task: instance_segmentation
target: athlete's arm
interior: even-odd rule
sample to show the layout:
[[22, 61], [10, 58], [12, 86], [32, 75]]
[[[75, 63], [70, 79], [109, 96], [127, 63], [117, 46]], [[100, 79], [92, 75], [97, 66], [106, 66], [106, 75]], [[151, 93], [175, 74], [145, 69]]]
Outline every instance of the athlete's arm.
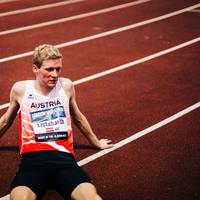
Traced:
[[82, 113], [78, 107], [77, 102], [76, 104], [75, 90], [73, 85], [71, 81], [69, 91], [70, 96], [70, 100], [69, 104], [70, 108], [70, 112], [72, 119], [74, 123], [78, 128], [84, 135], [91, 144], [95, 147], [100, 149], [104, 149], [109, 148], [113, 146], [113, 144], [111, 144], [111, 140], [105, 139], [101, 139], [99, 140], [93, 131], [88, 121], [84, 115]]
[[19, 100], [19, 92], [20, 92], [18, 88], [19, 88], [19, 84], [17, 82], [12, 88], [10, 94], [10, 103], [8, 108], [6, 112], [1, 116], [0, 121], [0, 137], [4, 136], [3, 135], [9, 127], [10, 127], [14, 120], [17, 114], [19, 107], [18, 98]]

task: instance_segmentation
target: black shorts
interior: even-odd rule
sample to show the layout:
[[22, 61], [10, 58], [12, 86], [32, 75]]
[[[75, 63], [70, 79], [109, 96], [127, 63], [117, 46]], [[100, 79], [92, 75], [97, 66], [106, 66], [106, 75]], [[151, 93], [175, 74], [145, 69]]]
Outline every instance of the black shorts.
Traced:
[[13, 181], [11, 185], [12, 189], [18, 186], [26, 186], [30, 188], [36, 195], [37, 199], [41, 199], [47, 189], [54, 189], [58, 191], [66, 200], [71, 199], [71, 193], [79, 184], [87, 182], [91, 184], [91, 180], [87, 173], [80, 167], [77, 164], [73, 156], [67, 153], [50, 151], [44, 151], [42, 152], [37, 152], [27, 153], [22, 155], [20, 163], [19, 168]]

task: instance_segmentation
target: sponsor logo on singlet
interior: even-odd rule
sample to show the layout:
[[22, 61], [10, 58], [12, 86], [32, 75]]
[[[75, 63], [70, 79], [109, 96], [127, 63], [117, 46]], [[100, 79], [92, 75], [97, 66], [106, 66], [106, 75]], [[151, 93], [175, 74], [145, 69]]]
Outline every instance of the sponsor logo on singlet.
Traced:
[[34, 98], [33, 94], [29, 93], [31, 94], [28, 94], [28, 99], [33, 99]]
[[66, 117], [63, 106], [57, 106], [59, 107], [55, 107], [50, 109], [38, 110], [40, 111], [31, 112], [31, 115], [32, 123], [35, 123], [40, 124], [40, 123], [45, 121], [48, 122], [48, 121], [51, 122], [53, 120], [60, 118], [64, 118]]

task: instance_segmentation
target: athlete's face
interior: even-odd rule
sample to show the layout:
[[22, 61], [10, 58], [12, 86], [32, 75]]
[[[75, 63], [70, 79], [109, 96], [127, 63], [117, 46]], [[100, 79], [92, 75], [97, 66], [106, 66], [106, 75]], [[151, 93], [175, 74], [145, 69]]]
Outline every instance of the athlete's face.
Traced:
[[58, 59], [51, 59], [43, 61], [43, 63], [39, 69], [37, 66], [33, 66], [33, 70], [36, 75], [36, 80], [42, 85], [49, 88], [53, 88], [55, 86], [59, 76], [62, 66], [62, 59], [60, 58]]

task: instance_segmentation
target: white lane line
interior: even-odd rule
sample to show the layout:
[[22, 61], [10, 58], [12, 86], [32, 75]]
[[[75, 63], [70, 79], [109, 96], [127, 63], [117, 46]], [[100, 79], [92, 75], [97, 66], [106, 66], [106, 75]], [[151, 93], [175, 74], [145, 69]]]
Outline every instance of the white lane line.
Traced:
[[200, 107], [200, 102], [197, 103], [173, 115], [151, 126], [141, 131], [136, 133], [125, 139], [115, 144], [112, 148], [99, 151], [99, 152], [92, 155], [78, 162], [79, 166], [81, 166], [85, 165], [90, 162], [107, 154], [128, 144], [137, 139], [162, 127], [168, 124], [192, 111]]
[[[191, 45], [200, 41], [200, 37], [194, 39], [181, 44], [175, 46], [158, 52], [137, 60], [121, 65], [108, 70], [102, 71], [104, 72], [97, 73], [93, 75], [87, 77], [74, 81], [73, 82], [74, 85], [78, 85], [89, 81], [92, 80], [108, 75], [112, 73], [126, 69], [142, 63], [153, 59], [161, 56], [172, 52], [185, 47]], [[9, 103], [5, 103], [7, 104], [0, 105], [0, 110], [5, 108], [9, 106]]]
[[49, 8], [61, 6], [68, 4], [71, 4], [84, 1], [85, 0], [67, 0], [69, 1], [65, 1], [54, 3], [49, 4], [45, 5], [37, 6], [29, 8], [21, 9], [7, 12], [1, 13], [0, 12], [0, 17], [2, 17], [18, 14], [25, 13], [35, 11]]
[[143, 3], [150, 1], [152, 0], [139, 0], [137, 1], [120, 5], [103, 9], [86, 13], [73, 16], [50, 21], [37, 24], [26, 26], [18, 28], [8, 30], [0, 32], [0, 36], [3, 35], [9, 34], [22, 31], [29, 30], [42, 27], [48, 26], [56, 24], [65, 22], [70, 21], [87, 17], [92, 16], [109, 12], [116, 10], [125, 8], [129, 7]]
[[200, 41], [200, 37], [194, 39], [178, 45], [164, 50], [158, 52], [137, 60], [124, 64], [108, 70], [92, 75], [81, 79], [73, 82], [75, 86], [76, 85], [77, 85], [88, 81], [102, 77], [112, 73], [126, 69], [145, 62], [161, 56], [172, 52], [182, 48], [193, 44]]
[[[62, 43], [55, 46], [58, 48], [62, 48], [85, 42], [96, 39], [101, 38], [107, 36], [125, 31], [132, 29], [155, 22], [169, 18], [183, 13], [195, 8], [196, 7], [200, 6], [200, 4], [195, 4], [197, 5], [192, 6], [167, 14], [154, 18], [140, 22], [123, 27], [115, 29], [98, 34], [82, 38], [64, 43]], [[20, 54], [3, 58], [0, 59], [0, 63], [6, 62], [8, 61], [17, 59], [29, 56], [33, 54], [33, 51], [29, 51], [31, 52], [27, 52]]]
[[194, 9], [192, 10], [189, 11], [192, 12], [200, 13], [200, 9]]
[[5, 103], [7, 104], [0, 105], [0, 110], [8, 107], [10, 103]]
[[6, 3], [16, 1], [21, 1], [19, 0], [0, 0], [0, 5], [2, 3]]

